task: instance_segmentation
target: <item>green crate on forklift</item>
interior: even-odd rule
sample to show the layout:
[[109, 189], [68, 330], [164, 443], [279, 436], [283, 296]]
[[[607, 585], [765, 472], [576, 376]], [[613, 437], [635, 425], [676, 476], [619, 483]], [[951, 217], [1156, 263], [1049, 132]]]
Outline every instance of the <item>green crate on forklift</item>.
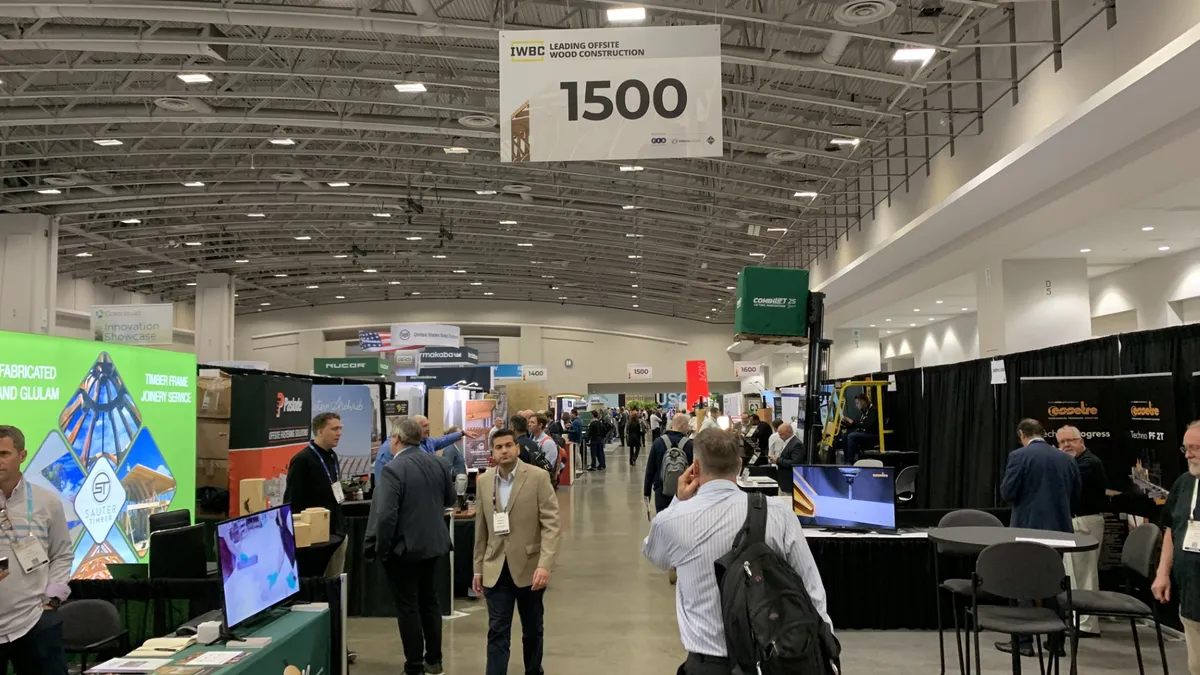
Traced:
[[747, 335], [788, 336], [801, 337], [807, 335], [808, 311], [808, 271], [801, 269], [762, 267], [744, 267], [739, 275], [735, 316], [735, 333]]

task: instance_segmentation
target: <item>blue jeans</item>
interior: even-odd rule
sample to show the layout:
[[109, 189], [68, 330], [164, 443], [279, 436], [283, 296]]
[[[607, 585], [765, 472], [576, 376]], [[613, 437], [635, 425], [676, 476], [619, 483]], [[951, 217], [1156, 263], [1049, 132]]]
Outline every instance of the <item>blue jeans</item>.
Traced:
[[591, 466], [595, 468], [606, 468], [604, 450], [604, 444], [592, 442], [590, 446], [591, 454]]
[[529, 587], [516, 587], [506, 563], [495, 585], [484, 589], [489, 618], [487, 641], [486, 675], [507, 675], [511, 649], [511, 635], [514, 606], [520, 615], [522, 627], [523, 659], [526, 675], [542, 675], [544, 596], [545, 590], [534, 591]]
[[68, 675], [68, 664], [62, 641], [62, 625], [61, 620], [55, 611], [45, 611], [35, 626], [25, 635], [10, 643], [0, 644], [0, 673], [6, 673], [10, 663], [16, 675]]
[[866, 432], [856, 431], [848, 434], [846, 440], [845, 460], [847, 464], [853, 464], [862, 450], [871, 450], [878, 441], [878, 435]]

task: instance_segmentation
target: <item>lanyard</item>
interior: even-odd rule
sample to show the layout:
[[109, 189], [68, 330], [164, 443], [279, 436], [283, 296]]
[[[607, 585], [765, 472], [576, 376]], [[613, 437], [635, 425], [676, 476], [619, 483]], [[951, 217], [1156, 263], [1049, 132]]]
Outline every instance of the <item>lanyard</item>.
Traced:
[[[497, 469], [495, 476], [495, 487], [493, 493], [493, 512], [496, 512], [498, 496], [500, 491], [500, 480], [499, 469]], [[512, 494], [510, 489], [509, 499], [502, 510], [506, 514], [511, 510], [512, 502]], [[513, 473], [510, 476], [513, 483], [512, 488], [515, 489], [515, 473], [517, 469], [514, 465]]]
[[1200, 478], [1194, 480], [1193, 485], [1193, 490], [1191, 499], [1191, 503], [1188, 521], [1195, 521], [1195, 511], [1197, 503], [1197, 497], [1198, 487], [1200, 487]]
[[[18, 487], [24, 486], [27, 508], [27, 521], [28, 536], [34, 536], [34, 528], [33, 509], [32, 492], [27, 482], [23, 479], [18, 483]], [[11, 545], [15, 547], [17, 545], [13, 535], [16, 529], [16, 524], [12, 522], [11, 515], [9, 521], [11, 525], [10, 529], [4, 530], [5, 534]], [[7, 510], [7, 501], [5, 509]]]
[[330, 480], [331, 483], [336, 482], [339, 474], [340, 476], [340, 464], [335, 454], [334, 461], [334, 469], [332, 473], [331, 472], [327, 462], [324, 457], [314, 444], [310, 444], [310, 448], [317, 457]]

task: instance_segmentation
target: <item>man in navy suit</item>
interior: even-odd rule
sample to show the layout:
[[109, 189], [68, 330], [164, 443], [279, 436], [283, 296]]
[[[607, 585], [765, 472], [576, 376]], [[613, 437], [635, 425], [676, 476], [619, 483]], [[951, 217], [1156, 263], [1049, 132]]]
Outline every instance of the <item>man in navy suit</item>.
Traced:
[[[1010, 453], [1000, 491], [1001, 498], [1012, 504], [1011, 527], [1049, 530], [1073, 534], [1072, 513], [1080, 499], [1082, 491], [1081, 475], [1073, 457], [1044, 441], [1045, 430], [1039, 420], [1025, 419], [1018, 424], [1017, 433], [1023, 447]], [[1020, 642], [1020, 650], [1023, 656], [1034, 656], [1030, 637], [1023, 637]], [[1011, 642], [996, 642], [998, 650], [1011, 652]], [[1054, 647], [1062, 653], [1062, 644], [1059, 640]]]

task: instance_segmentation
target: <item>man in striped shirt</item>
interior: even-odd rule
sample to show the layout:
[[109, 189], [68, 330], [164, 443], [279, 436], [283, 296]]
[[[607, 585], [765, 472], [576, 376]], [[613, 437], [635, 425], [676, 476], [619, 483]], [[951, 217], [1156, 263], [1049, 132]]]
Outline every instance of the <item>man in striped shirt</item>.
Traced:
[[[718, 429], [704, 429], [694, 439], [694, 462], [679, 480], [676, 497], [670, 506], [655, 517], [643, 546], [643, 555], [662, 570], [676, 568], [678, 575], [676, 594], [677, 616], [682, 642], [688, 653], [687, 660], [678, 671], [679, 675], [729, 675], [732, 671], [728, 660], [719, 589], [714, 570], [715, 561], [731, 550], [735, 536], [743, 526], [747, 512], [747, 495], [738, 488], [735, 481], [741, 469], [741, 446], [737, 435]], [[819, 573], [798, 521], [786, 500], [771, 499], [769, 504], [766, 539], [771, 548], [783, 555], [801, 577], [814, 606], [824, 621], [832, 627], [827, 613], [825, 593]]]

